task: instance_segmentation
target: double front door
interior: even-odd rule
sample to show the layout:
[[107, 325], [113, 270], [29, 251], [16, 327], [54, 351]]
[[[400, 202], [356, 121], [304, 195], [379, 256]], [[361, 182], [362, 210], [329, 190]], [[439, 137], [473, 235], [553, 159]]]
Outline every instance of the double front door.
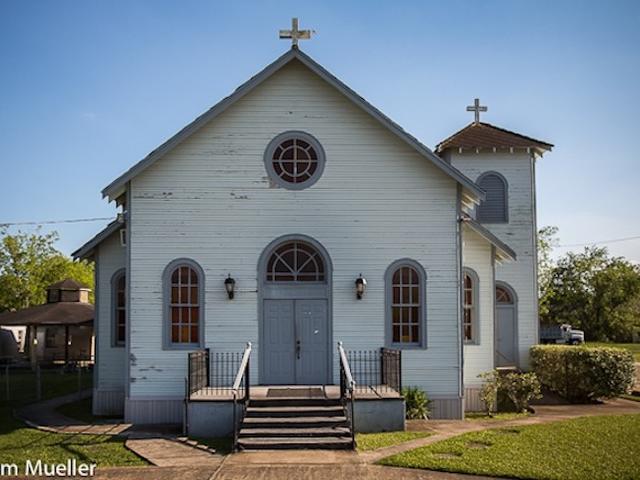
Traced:
[[291, 385], [296, 384], [315, 385], [329, 383], [329, 338], [328, 299], [265, 299], [263, 307], [263, 346], [262, 383], [272, 385]]

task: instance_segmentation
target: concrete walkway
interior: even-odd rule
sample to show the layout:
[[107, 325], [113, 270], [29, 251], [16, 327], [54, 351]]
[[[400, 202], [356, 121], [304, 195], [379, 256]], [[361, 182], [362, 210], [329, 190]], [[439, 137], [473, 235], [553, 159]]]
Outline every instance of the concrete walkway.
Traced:
[[496, 480], [496, 477], [486, 477], [422, 470], [384, 467], [372, 465], [288, 465], [263, 466], [253, 465], [243, 466], [237, 465], [227, 466], [226, 461], [222, 468], [214, 470], [206, 468], [192, 467], [169, 467], [165, 468], [155, 467], [106, 468], [97, 470], [95, 478], [101, 480], [277, 480], [289, 479], [296, 480], [302, 479], [307, 480], [377, 480], [382, 479], [405, 480]]
[[369, 479], [389, 478], [400, 479], [429, 479], [456, 480], [482, 477], [428, 471], [382, 467], [373, 464], [382, 458], [443, 440], [459, 434], [487, 429], [545, 423], [585, 416], [623, 414], [640, 414], [640, 403], [621, 399], [611, 400], [599, 405], [535, 405], [536, 414], [528, 417], [505, 421], [490, 420], [486, 421], [411, 421], [407, 429], [433, 432], [432, 436], [369, 452], [307, 450], [289, 451], [265, 451], [243, 452], [225, 457], [178, 441], [177, 432], [170, 433], [145, 430], [121, 423], [109, 424], [82, 425], [55, 412], [55, 408], [69, 401], [78, 400], [77, 395], [71, 400], [56, 399], [25, 407], [18, 414], [31, 425], [61, 433], [79, 433], [114, 434], [127, 437], [126, 446], [156, 466], [152, 467], [99, 468], [96, 477], [100, 479], [129, 479], [180, 480], [184, 479], [231, 480], [271, 480], [286, 478], [302, 478], [314, 480]]

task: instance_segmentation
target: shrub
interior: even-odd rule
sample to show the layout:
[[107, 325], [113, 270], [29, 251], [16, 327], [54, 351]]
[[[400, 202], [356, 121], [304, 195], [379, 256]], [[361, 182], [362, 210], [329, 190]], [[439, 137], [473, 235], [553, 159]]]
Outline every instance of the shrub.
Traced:
[[538, 376], [543, 385], [573, 402], [595, 401], [599, 399], [611, 398], [627, 393], [633, 385], [635, 368], [633, 356], [629, 351], [613, 347], [571, 346], [553, 345], [538, 345], [531, 348], [531, 362], [533, 370]]
[[515, 407], [517, 412], [524, 412], [528, 409], [530, 400], [542, 397], [541, 392], [541, 385], [539, 380], [535, 373], [509, 373], [500, 377], [499, 384], [499, 388], [504, 391]]
[[406, 387], [402, 389], [402, 394], [405, 400], [406, 408], [406, 419], [427, 419], [430, 412], [430, 407], [431, 401], [423, 390], [416, 387]]
[[484, 381], [480, 391], [480, 398], [483, 403], [485, 413], [491, 418], [496, 410], [499, 382], [500, 379], [498, 371], [494, 370], [492, 371], [483, 373], [477, 376]]
[[496, 409], [499, 396], [503, 399], [508, 398], [518, 413], [528, 410], [530, 399], [540, 398], [541, 385], [537, 377], [534, 373], [513, 373], [501, 374], [498, 369], [478, 375], [484, 380], [480, 393], [480, 397], [483, 403], [487, 415], [491, 417]]

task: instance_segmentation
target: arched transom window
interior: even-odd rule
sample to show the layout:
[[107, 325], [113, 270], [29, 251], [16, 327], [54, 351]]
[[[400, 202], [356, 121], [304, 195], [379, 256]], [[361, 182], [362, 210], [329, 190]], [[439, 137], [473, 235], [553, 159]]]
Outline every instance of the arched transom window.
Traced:
[[266, 280], [269, 282], [325, 282], [325, 267], [322, 255], [311, 244], [301, 241], [291, 241], [278, 246], [273, 252], [269, 258], [267, 265]]
[[496, 286], [496, 299], [495, 299], [497, 304], [513, 304], [513, 298], [511, 294], [508, 289], [505, 288], [500, 286]]
[[288, 132], [279, 135], [270, 142], [265, 152], [265, 164], [270, 177], [281, 186], [290, 189], [301, 189], [310, 186], [318, 180], [323, 171], [325, 158], [323, 149], [317, 140], [312, 136], [303, 132]]
[[487, 172], [480, 176], [477, 183], [486, 193], [485, 199], [479, 206], [477, 212], [477, 220], [481, 222], [490, 223], [504, 223], [508, 222], [508, 188], [507, 183], [504, 177], [496, 172]]
[[409, 263], [405, 264], [393, 265], [386, 281], [390, 283], [390, 304], [389, 308], [390, 320], [390, 339], [392, 345], [417, 346], [424, 345], [423, 318], [424, 313], [423, 276], [416, 266]]
[[113, 281], [114, 296], [113, 297], [114, 319], [114, 344], [117, 346], [121, 346], [125, 344], [126, 338], [126, 277], [124, 271], [123, 272], [117, 273]]
[[169, 289], [169, 340], [172, 345], [194, 345], [200, 343], [202, 313], [201, 308], [201, 281], [199, 273], [191, 264], [179, 264], [172, 269], [169, 275], [170, 282]]

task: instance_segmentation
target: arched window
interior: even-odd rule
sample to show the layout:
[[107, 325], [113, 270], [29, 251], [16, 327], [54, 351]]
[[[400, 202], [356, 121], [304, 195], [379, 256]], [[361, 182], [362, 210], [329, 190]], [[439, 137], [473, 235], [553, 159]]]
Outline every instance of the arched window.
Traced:
[[165, 285], [165, 322], [166, 326], [165, 345], [170, 348], [192, 348], [200, 346], [203, 342], [204, 298], [204, 276], [202, 270], [198, 264], [190, 260], [185, 259], [172, 262], [165, 271], [164, 279]]
[[112, 287], [112, 302], [113, 346], [124, 346], [126, 341], [126, 279], [125, 270], [123, 269], [115, 273], [112, 279], [111, 285]]
[[387, 294], [387, 342], [390, 346], [403, 347], [426, 347], [425, 316], [425, 282], [426, 276], [422, 267], [416, 262], [412, 260], [400, 260], [391, 265], [388, 269], [386, 274]]
[[266, 278], [266, 282], [325, 282], [325, 267], [322, 255], [309, 243], [302, 241], [291, 241], [278, 246], [273, 252], [267, 261]]
[[495, 300], [497, 304], [513, 304], [514, 302], [513, 298], [510, 292], [507, 288], [500, 286], [496, 286], [496, 296]]
[[476, 343], [478, 340], [478, 293], [479, 283], [477, 274], [469, 268], [465, 268], [463, 282], [463, 338], [466, 343]]
[[273, 181], [284, 188], [297, 190], [309, 187], [315, 183], [321, 176], [324, 168], [325, 158], [324, 150], [315, 137], [304, 132], [296, 131], [291, 131], [280, 134], [271, 141], [265, 151], [264, 160], [267, 171]]
[[500, 174], [496, 172], [486, 172], [478, 178], [477, 183], [486, 194], [485, 199], [478, 207], [477, 214], [477, 220], [486, 223], [504, 223], [508, 222], [508, 185], [506, 179]]

